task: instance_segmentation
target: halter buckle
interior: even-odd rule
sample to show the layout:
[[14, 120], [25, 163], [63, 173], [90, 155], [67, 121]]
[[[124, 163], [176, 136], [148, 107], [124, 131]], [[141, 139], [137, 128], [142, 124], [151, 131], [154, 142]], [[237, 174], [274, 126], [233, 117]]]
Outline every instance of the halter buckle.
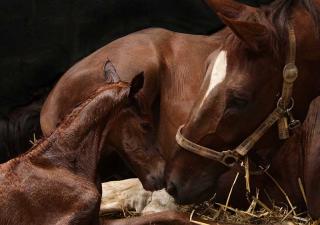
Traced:
[[297, 66], [293, 63], [292, 62], [287, 64], [286, 64], [283, 70], [283, 75], [284, 81], [291, 84], [294, 83], [298, 76], [298, 70]]

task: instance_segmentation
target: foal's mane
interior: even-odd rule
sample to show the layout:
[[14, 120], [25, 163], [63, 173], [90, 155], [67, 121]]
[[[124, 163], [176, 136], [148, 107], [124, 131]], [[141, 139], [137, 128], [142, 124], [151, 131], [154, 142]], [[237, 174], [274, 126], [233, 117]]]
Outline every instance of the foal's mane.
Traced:
[[[55, 139], [54, 136], [62, 132], [64, 128], [71, 124], [77, 117], [81, 113], [82, 109], [86, 106], [96, 97], [101, 93], [108, 90], [112, 91], [116, 91], [116, 89], [127, 89], [123, 92], [115, 92], [113, 96], [114, 100], [111, 109], [114, 110], [124, 103], [125, 97], [129, 94], [128, 84], [123, 82], [118, 82], [120, 83], [111, 84], [103, 86], [92, 93], [89, 98], [85, 100], [72, 110], [72, 112], [66, 116], [62, 122], [60, 123], [56, 129], [49, 137], [38, 140], [36, 144], [29, 149], [29, 150], [6, 163], [2, 164], [3, 165], [7, 165], [9, 169], [11, 168], [19, 162], [21, 158], [30, 158], [35, 155], [41, 153], [48, 146], [50, 146]], [[1, 164], [0, 167], [1, 168]]]
[[[69, 125], [70, 125], [79, 114], [83, 108], [87, 105], [96, 97], [101, 93], [106, 91], [109, 90], [114, 90], [118, 88], [122, 89], [124, 88], [128, 88], [129, 86], [128, 84], [123, 82], [118, 82], [120, 83], [109, 84], [101, 87], [94, 91], [90, 96], [71, 111], [71, 113], [66, 116], [59, 124], [57, 129], [60, 130]], [[125, 96], [126, 96], [127, 92], [125, 94], [115, 93], [113, 96], [113, 101], [112, 108], [110, 109], [115, 109], [115, 107], [119, 105], [119, 103], [123, 101]]]

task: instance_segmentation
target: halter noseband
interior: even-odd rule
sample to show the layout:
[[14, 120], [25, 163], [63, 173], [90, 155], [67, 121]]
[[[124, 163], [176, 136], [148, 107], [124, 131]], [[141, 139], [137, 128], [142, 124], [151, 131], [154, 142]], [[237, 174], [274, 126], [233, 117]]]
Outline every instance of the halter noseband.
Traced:
[[[260, 126], [236, 148], [232, 150], [222, 151], [217, 151], [197, 144], [189, 140], [182, 135], [181, 131], [184, 125], [180, 126], [177, 132], [176, 137], [177, 144], [184, 149], [203, 157], [217, 161], [229, 167], [232, 167], [245, 156], [268, 130], [278, 121], [279, 139], [283, 140], [289, 138], [289, 129], [293, 129], [300, 125], [300, 121], [294, 120], [291, 112], [294, 106], [294, 100], [292, 96], [293, 85], [298, 76], [298, 70], [295, 64], [296, 54], [296, 39], [293, 27], [291, 23], [288, 23], [289, 47], [289, 53], [287, 59], [287, 63], [283, 70], [283, 82], [282, 93], [274, 110]], [[288, 118], [291, 120], [288, 126]]]

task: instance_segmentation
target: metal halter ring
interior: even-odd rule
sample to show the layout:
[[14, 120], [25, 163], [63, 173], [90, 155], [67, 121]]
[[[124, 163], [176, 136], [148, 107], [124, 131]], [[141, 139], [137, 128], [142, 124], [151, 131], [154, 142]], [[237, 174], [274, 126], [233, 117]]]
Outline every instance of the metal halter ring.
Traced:
[[232, 167], [239, 161], [239, 156], [235, 154], [235, 152], [231, 150], [226, 151], [222, 152], [224, 153], [223, 157], [222, 157], [220, 162], [225, 165], [231, 168]]
[[289, 105], [290, 107], [283, 108], [281, 105], [282, 101], [282, 97], [280, 97], [277, 103], [277, 108], [284, 112], [284, 113], [289, 112], [294, 108], [295, 103], [293, 97], [290, 98], [290, 105]]

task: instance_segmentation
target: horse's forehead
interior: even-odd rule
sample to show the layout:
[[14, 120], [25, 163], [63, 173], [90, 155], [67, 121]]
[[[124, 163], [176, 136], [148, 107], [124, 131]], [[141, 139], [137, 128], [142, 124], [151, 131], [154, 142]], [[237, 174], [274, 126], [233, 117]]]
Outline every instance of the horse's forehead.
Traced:
[[227, 52], [224, 50], [223, 50], [219, 52], [213, 64], [213, 66], [211, 71], [209, 74], [209, 84], [204, 96], [204, 99], [206, 99], [215, 88], [221, 83], [225, 80], [227, 72]]

